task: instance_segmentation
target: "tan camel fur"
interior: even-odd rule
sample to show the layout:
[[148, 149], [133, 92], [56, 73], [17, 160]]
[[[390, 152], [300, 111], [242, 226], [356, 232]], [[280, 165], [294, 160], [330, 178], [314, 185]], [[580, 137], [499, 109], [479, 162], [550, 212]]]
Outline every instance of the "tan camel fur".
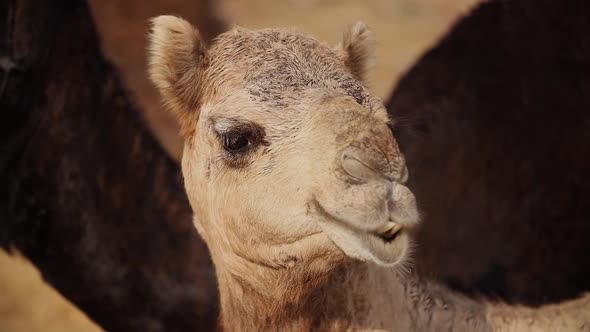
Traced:
[[590, 321], [587, 299], [533, 310], [474, 301], [401, 271], [411, 247], [409, 231], [419, 220], [414, 196], [404, 184], [408, 176], [405, 162], [389, 127], [390, 123], [382, 102], [365, 88], [362, 83], [374, 40], [366, 26], [359, 22], [346, 32], [340, 45], [333, 48], [295, 30], [285, 29], [249, 30], [237, 27], [219, 37], [208, 48], [203, 44], [197, 30], [184, 20], [169, 15], [153, 19], [153, 29], [150, 39], [150, 75], [171, 110], [176, 114], [186, 140], [182, 163], [185, 185], [194, 214], [194, 223], [210, 249], [219, 282], [222, 327], [229, 331], [294, 330], [316, 330], [475, 331], [504, 329], [514, 331], [559, 330], [580, 330]]

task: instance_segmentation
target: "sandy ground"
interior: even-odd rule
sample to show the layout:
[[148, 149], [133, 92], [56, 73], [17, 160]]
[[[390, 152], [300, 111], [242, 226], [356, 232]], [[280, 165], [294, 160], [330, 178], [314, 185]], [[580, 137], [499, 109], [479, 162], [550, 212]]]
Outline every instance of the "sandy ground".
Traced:
[[63, 332], [68, 331], [91, 332], [102, 331], [99, 327], [90, 321], [87, 317], [52, 288], [43, 282], [38, 270], [22, 257], [18, 256], [10, 256], [0, 249], [0, 332]]
[[[323, 40], [336, 44], [346, 26], [360, 19], [366, 22], [375, 33], [378, 41], [375, 66], [370, 81], [370, 87], [380, 96], [386, 98], [397, 80], [412, 63], [440, 37], [459, 16], [467, 12], [478, 0], [293, 0], [286, 1], [270, 0], [224, 0], [219, 2], [218, 13], [227, 20], [251, 28], [279, 26], [297, 26]], [[199, 1], [179, 0], [170, 1], [116, 0], [90, 0], [103, 40], [104, 51], [122, 71], [125, 81], [143, 109], [148, 120], [166, 149], [178, 159], [182, 142], [175, 133], [176, 127], [169, 115], [162, 111], [155, 92], [145, 78], [145, 32], [147, 28], [147, 18], [154, 15], [172, 13], [183, 16], [194, 22], [203, 19], [203, 15], [196, 6]], [[21, 257], [9, 256], [0, 249], [0, 332], [71, 331], [101, 331], [91, 321], [50, 287], [43, 282], [38, 271]]]

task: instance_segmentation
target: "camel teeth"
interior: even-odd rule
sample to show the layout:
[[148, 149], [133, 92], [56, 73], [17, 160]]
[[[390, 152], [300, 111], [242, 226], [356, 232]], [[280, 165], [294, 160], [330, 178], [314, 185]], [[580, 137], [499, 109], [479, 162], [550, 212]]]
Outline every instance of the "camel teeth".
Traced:
[[394, 239], [403, 227], [399, 224], [394, 222], [388, 222], [383, 228], [382, 226], [379, 232], [378, 231], [379, 236], [385, 240], [386, 241], [390, 241]]

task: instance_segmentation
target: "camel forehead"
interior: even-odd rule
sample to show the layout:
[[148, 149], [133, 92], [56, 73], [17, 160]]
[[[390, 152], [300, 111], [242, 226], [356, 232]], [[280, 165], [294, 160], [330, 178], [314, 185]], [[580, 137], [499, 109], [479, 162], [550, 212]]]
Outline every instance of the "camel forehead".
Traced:
[[284, 108], [300, 102], [303, 95], [308, 95], [319, 88], [323, 90], [330, 89], [351, 96], [361, 105], [372, 108], [371, 96], [361, 84], [346, 68], [343, 62], [329, 46], [292, 29], [277, 28], [252, 31], [239, 28], [221, 36], [211, 51], [211, 70], [212, 80], [224, 84], [229, 82], [246, 90], [251, 100], [262, 103], [271, 108]]

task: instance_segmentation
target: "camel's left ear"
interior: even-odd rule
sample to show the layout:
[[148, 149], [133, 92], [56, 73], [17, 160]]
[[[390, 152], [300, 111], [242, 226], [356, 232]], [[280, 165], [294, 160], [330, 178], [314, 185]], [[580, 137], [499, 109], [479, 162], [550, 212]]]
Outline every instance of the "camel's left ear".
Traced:
[[373, 61], [374, 55], [375, 40], [373, 34], [365, 24], [361, 20], [347, 29], [344, 33], [342, 42], [336, 47], [336, 51], [342, 59], [348, 68], [359, 81], [364, 82], [366, 78], [367, 73], [371, 66]]

